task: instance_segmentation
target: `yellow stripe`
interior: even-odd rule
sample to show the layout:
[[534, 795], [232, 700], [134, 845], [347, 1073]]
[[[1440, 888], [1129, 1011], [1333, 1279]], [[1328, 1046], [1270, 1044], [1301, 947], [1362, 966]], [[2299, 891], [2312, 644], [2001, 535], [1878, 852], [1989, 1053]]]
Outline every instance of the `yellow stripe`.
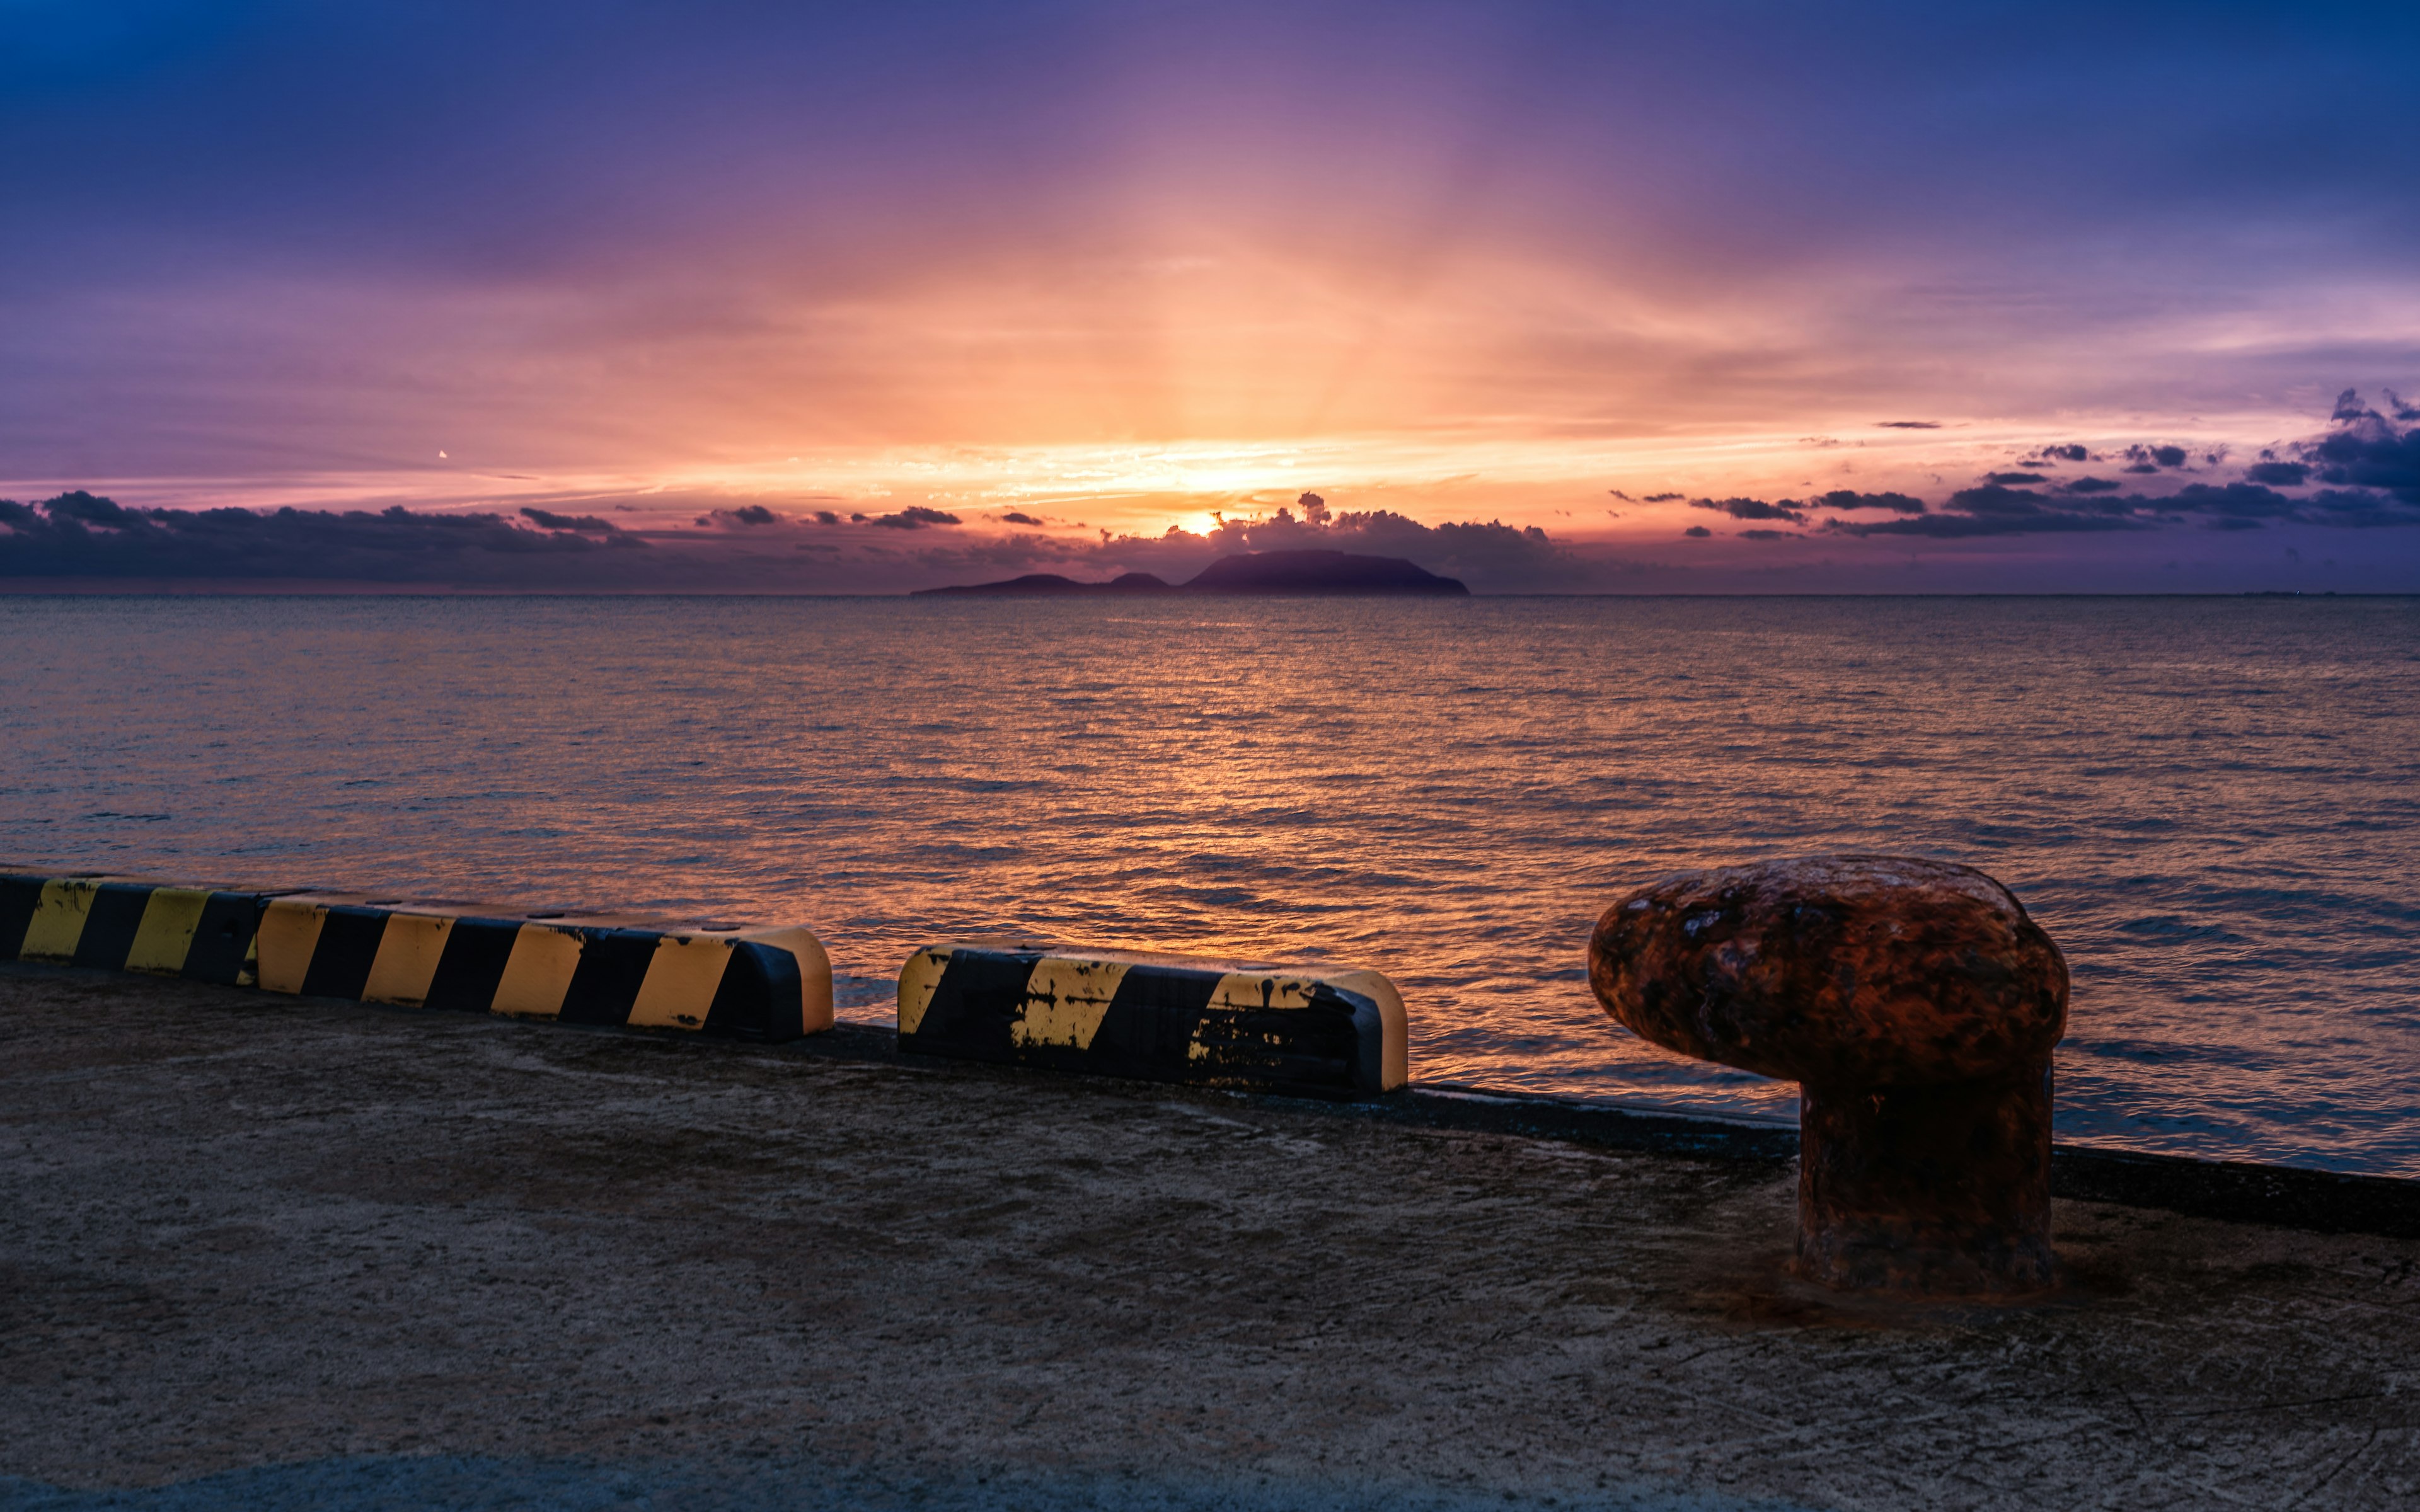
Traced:
[[627, 1022], [637, 1026], [698, 1028], [703, 1026], [731, 957], [731, 942], [723, 937], [665, 934], [659, 941]]
[[414, 1006], [424, 1004], [455, 921], [453, 918], [397, 913], [388, 916], [362, 995], [362, 1001]]
[[1268, 1009], [1298, 1010], [1310, 1007], [1318, 980], [1286, 977], [1273, 973], [1226, 973], [1213, 990], [1208, 1007], [1230, 1011]]
[[516, 1016], [549, 1018], [557, 1017], [579, 961], [582, 943], [577, 934], [533, 922], [521, 925], [490, 1007], [492, 1012]]
[[79, 942], [100, 885], [92, 881], [47, 880], [20, 948], [20, 958], [26, 960], [71, 961]]
[[1121, 981], [1131, 966], [1127, 964], [1046, 956], [1035, 964], [1027, 982], [1023, 1015], [1014, 1028], [1014, 1036], [1019, 1046], [1047, 1045], [1088, 1049], [1096, 1034]]
[[[1371, 998], [1379, 1010], [1383, 1039], [1381, 1050], [1381, 1090], [1390, 1090], [1404, 1085], [1408, 1078], [1408, 1019], [1397, 990], [1384, 975], [1369, 969], [1351, 969], [1316, 977], [1292, 978], [1274, 973], [1228, 973], [1213, 990], [1209, 1007], [1230, 1011], [1252, 1009], [1298, 1010], [1310, 1007], [1314, 990], [1321, 984]], [[1188, 1048], [1189, 1059], [1205, 1059], [1208, 1050], [1197, 1038]]]
[[1398, 990], [1387, 976], [1373, 969], [1360, 968], [1325, 976], [1322, 980], [1334, 987], [1370, 997], [1379, 1009], [1384, 1037], [1381, 1065], [1381, 1090], [1392, 1090], [1408, 1084], [1408, 1015]]
[[152, 890], [126, 961], [125, 970], [174, 975], [181, 971], [211, 893], [207, 890], [162, 887]]
[[300, 995], [328, 912], [327, 907], [289, 899], [271, 899], [264, 908], [256, 933], [257, 985], [264, 990]]
[[[1213, 990], [1208, 1004], [1209, 1008], [1227, 1011], [1262, 1010], [1301, 1010], [1309, 1007], [1316, 981], [1264, 973], [1225, 973]], [[1188, 1046], [1188, 1059], [1199, 1060], [1206, 1058], [1210, 1052], [1198, 1034]]]
[[898, 980], [898, 1033], [913, 1036], [918, 1031], [952, 955], [951, 948], [936, 947], [918, 950], [903, 966]]

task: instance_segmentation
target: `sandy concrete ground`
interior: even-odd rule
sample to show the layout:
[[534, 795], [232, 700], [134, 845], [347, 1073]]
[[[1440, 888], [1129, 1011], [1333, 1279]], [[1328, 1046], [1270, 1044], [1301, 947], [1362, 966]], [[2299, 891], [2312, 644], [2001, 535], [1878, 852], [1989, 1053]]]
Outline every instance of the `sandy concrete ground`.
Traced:
[[2, 967], [0, 1001], [0, 1506], [53, 1509], [269, 1506], [1292, 1506], [2390, 1507], [2420, 1499], [2420, 1243], [2232, 1226], [2118, 1207], [2061, 1204], [2057, 1236], [2075, 1283], [2042, 1304], [1894, 1311], [1849, 1306], [1781, 1275], [1792, 1195], [1786, 1171], [1379, 1124], [1249, 1098], [355, 1007], [62, 970]]

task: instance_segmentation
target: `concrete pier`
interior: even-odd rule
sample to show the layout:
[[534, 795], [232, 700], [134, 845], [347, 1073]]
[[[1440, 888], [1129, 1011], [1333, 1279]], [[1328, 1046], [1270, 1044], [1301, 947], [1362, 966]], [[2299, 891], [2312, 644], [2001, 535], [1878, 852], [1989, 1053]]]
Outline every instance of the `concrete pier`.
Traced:
[[2315, 1234], [2058, 1199], [2053, 1227], [2068, 1288], [2029, 1304], [1876, 1304], [1789, 1279], [1795, 1175], [1789, 1169], [1378, 1121], [1276, 1100], [985, 1067], [848, 1058], [842, 1035], [775, 1048], [302, 999], [61, 968], [5, 966], [0, 985], [0, 1507], [479, 1504], [1061, 1507], [2016, 1507], [2405, 1506], [2420, 1487], [2420, 1240]]

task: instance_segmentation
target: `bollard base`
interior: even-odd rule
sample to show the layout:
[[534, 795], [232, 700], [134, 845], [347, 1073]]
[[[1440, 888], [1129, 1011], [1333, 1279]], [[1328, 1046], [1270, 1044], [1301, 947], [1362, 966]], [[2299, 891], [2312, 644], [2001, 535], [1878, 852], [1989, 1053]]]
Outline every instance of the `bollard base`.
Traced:
[[1830, 1288], [1940, 1296], [2013, 1296], [2044, 1290], [2056, 1281], [2050, 1238], [2051, 1073], [2047, 1062], [2014, 1079], [1838, 1091], [1803, 1087], [1796, 1270], [1803, 1277]]

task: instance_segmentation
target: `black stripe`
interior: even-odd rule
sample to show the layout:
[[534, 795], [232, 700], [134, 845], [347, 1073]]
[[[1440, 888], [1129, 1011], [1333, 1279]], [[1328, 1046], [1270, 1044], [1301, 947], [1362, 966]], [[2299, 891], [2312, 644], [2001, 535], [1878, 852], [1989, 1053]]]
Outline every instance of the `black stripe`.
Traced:
[[1355, 1056], [1351, 1067], [1351, 1083], [1354, 1092], [1374, 1096], [1386, 1092], [1386, 1017], [1376, 999], [1340, 988], [1331, 990], [1350, 1008], [1355, 1036]]
[[235, 985], [244, 968], [245, 960], [256, 927], [262, 902], [257, 895], [212, 891], [206, 902], [180, 974], [183, 978], [227, 985]]
[[766, 1042], [785, 1042], [803, 1035], [803, 985], [798, 959], [789, 949], [753, 942], [736, 942], [700, 1030], [705, 1034]]
[[75, 965], [122, 970], [154, 888], [147, 885], [102, 884], [90, 898], [87, 917], [72, 959]]
[[390, 915], [383, 909], [339, 905], [328, 909], [302, 985], [302, 995], [359, 999], [372, 966]]
[[991, 1061], [1014, 1061], [1020, 1058], [1013, 1030], [1022, 1012], [1026, 982], [1041, 955], [1037, 952], [1011, 952], [956, 949], [945, 964], [930, 1002], [915, 1034], [900, 1036], [901, 1049]]
[[1211, 1007], [1211, 1000], [1224, 973], [1215, 969], [1139, 963], [1125, 972], [1088, 1047], [1017, 1043], [1015, 1029], [1029, 1007], [1026, 987], [1039, 954], [960, 949], [952, 954], [916, 1034], [900, 1036], [901, 1050], [1150, 1080], [1255, 1087], [1300, 1095], [1344, 1096], [1378, 1091], [1384, 1066], [1384, 1021], [1373, 999], [1323, 984], [1312, 987], [1305, 1008]]
[[13, 960], [18, 957], [31, 920], [38, 908], [46, 878], [0, 875], [0, 960]]
[[489, 1011], [520, 927], [518, 921], [483, 918], [459, 918], [451, 929], [424, 1002], [427, 1008], [484, 1013]]
[[577, 931], [582, 946], [577, 964], [558, 1015], [560, 1022], [595, 1025], [626, 1024], [660, 935], [659, 932], [608, 929]]
[[1223, 973], [1213, 970], [1139, 964], [1125, 974], [1088, 1051], [1063, 1047], [1032, 1047], [1045, 1064], [1063, 1063], [1070, 1069], [1090, 1069], [1116, 1075], [1175, 1081], [1194, 1079], [1197, 1071], [1189, 1054], [1189, 1046]]

